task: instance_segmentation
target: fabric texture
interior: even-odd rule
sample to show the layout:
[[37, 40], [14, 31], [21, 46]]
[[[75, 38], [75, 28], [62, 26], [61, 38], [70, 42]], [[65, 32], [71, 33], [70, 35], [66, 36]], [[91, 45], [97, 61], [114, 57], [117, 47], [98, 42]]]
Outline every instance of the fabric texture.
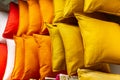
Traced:
[[60, 23], [57, 25], [61, 35], [63, 42], [65, 50], [65, 55], [67, 70], [68, 75], [75, 75], [77, 73], [77, 69], [80, 68], [87, 68], [91, 69], [96, 70], [107, 72], [110, 72], [110, 69], [108, 64], [100, 64], [89, 67], [85, 67], [84, 62], [84, 56], [83, 45], [81, 33], [79, 27], [74, 25], [71, 25], [63, 23]]
[[16, 35], [18, 29], [19, 21], [19, 11], [18, 4], [11, 2], [10, 5], [10, 9], [7, 22], [3, 35], [4, 38], [8, 38], [12, 39], [14, 35]]
[[3, 80], [10, 80], [11, 75], [14, 67], [15, 57], [15, 43], [13, 39], [8, 39], [6, 40], [7, 44], [8, 53], [7, 58], [7, 62], [5, 71], [4, 75]]
[[61, 21], [63, 19], [63, 15], [65, 3], [66, 0], [53, 0], [54, 10], [54, 16], [53, 23]]
[[46, 24], [49, 31], [51, 40], [51, 44], [52, 48], [51, 47], [52, 51], [52, 70], [55, 72], [63, 70], [66, 70], [66, 65], [65, 56], [65, 52], [63, 42], [59, 31], [57, 26], [50, 24]]
[[[119, 13], [120, 10], [120, 6], [119, 8], [120, 2], [119, 0], [108, 0], [110, 1], [102, 0], [97, 1], [99, 0], [85, 0], [84, 3], [84, 12], [91, 13], [97, 11], [107, 13], [116, 15], [120, 16], [120, 11]], [[106, 5], [107, 4], [109, 5]], [[111, 4], [113, 5], [110, 5]]]
[[28, 36], [24, 35], [23, 37], [24, 37], [25, 51], [25, 58], [24, 63], [25, 61], [24, 68], [24, 73], [22, 77], [23, 80], [26, 79], [24, 80], [32, 78], [33, 79], [39, 79], [40, 75], [39, 74], [39, 68], [38, 53], [38, 46], [33, 36]]
[[4, 32], [7, 21], [8, 17], [8, 13], [0, 11], [0, 43], [6, 43], [5, 37], [4, 39], [2, 36], [3, 32]]
[[17, 79], [19, 79], [17, 80], [22, 79], [22, 77], [24, 70], [24, 60], [25, 58], [24, 47], [25, 49], [24, 45], [24, 41], [22, 37], [18, 37], [14, 36], [15, 46], [15, 59], [14, 66], [11, 77], [11, 80]]
[[83, 13], [84, 1], [85, 0], [66, 0], [65, 2], [64, 13], [64, 17], [69, 17], [67, 18], [74, 16], [73, 14], [74, 12]]
[[79, 80], [120, 80], [120, 75], [118, 74], [112, 74], [108, 73], [110, 74], [97, 71], [94, 71], [86, 69], [78, 69], [78, 76]]
[[[57, 24], [57, 26], [60, 32], [60, 34], [62, 38], [65, 49], [65, 56], [67, 69], [67, 73], [70, 75], [72, 75], [76, 74], [77, 70], [77, 68], [82, 67], [80, 68], [84, 67], [84, 65], [83, 61], [84, 63], [83, 59], [84, 55], [83, 57], [83, 49], [82, 40], [79, 28], [78, 26], [70, 25], [62, 23], [58, 23], [60, 24]], [[79, 44], [79, 45], [76, 44], [80, 43]]]
[[54, 10], [53, 5], [53, 0], [39, 0], [39, 4], [41, 12], [42, 18], [42, 22], [43, 20], [42, 24], [40, 34], [48, 34], [48, 31], [46, 25], [44, 25], [44, 22], [52, 23], [53, 17], [54, 17], [53, 14]]
[[28, 9], [29, 7], [29, 25], [27, 35], [31, 35], [37, 33], [39, 33], [41, 29], [42, 22], [42, 18], [40, 9], [39, 4], [39, 0], [27, 0], [27, 2], [29, 6]]
[[78, 21], [81, 32], [83, 39], [84, 48], [85, 52], [85, 66], [93, 66], [91, 65], [97, 64], [102, 62], [107, 63], [120, 64], [119, 60], [120, 60], [119, 56], [120, 50], [118, 46], [120, 45], [119, 39], [120, 41], [119, 33], [120, 35], [120, 29], [119, 31], [120, 27], [119, 24], [112, 22], [104, 21], [100, 20], [85, 16], [79, 14], [75, 14], [77, 19], [78, 19]]
[[0, 43], [0, 80], [3, 80], [3, 78], [6, 66], [7, 61], [7, 57], [8, 53], [7, 46], [6, 44]]
[[44, 77], [55, 77], [56, 75], [56, 74], [52, 72], [52, 60], [51, 47], [50, 36], [45, 35], [41, 35], [36, 34], [32, 35], [34, 36], [39, 46], [39, 51], [38, 55], [39, 59], [40, 70], [39, 71], [40, 75], [40, 79], [43, 80], [46, 78]]
[[18, 0], [19, 10], [19, 25], [17, 33], [17, 36], [22, 36], [22, 35], [27, 33], [28, 28], [29, 24], [29, 18], [28, 5], [26, 1], [22, 0]]

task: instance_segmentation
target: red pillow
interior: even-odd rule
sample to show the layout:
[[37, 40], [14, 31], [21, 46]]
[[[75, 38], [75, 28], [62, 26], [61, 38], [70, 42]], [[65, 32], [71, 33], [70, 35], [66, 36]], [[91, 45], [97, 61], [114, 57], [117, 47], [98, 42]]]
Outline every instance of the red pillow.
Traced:
[[10, 9], [7, 22], [6, 27], [4, 31], [3, 36], [5, 38], [13, 38], [13, 35], [16, 35], [18, 29], [19, 19], [19, 11], [18, 4], [11, 2], [10, 5]]
[[4, 75], [5, 70], [7, 61], [7, 45], [5, 44], [0, 44], [0, 80], [2, 80], [2, 79]]

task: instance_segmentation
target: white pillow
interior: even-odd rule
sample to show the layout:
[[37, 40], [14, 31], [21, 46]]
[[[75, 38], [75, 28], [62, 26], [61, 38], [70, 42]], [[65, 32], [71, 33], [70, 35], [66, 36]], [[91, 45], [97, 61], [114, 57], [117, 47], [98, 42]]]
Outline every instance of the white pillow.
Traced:
[[2, 37], [2, 35], [5, 29], [8, 17], [8, 13], [0, 11], [0, 43], [5, 43], [6, 42], [5, 38]]
[[15, 43], [13, 39], [6, 39], [8, 52], [7, 61], [6, 69], [4, 75], [3, 80], [9, 80], [10, 77], [12, 73], [14, 67], [15, 53]]

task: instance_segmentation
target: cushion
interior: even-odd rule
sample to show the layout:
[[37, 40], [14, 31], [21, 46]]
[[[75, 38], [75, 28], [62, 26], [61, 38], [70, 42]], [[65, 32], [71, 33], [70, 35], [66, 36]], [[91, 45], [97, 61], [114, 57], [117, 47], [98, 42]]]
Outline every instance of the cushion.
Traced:
[[45, 35], [41, 35], [35, 34], [33, 35], [35, 38], [36, 42], [37, 42], [39, 47], [39, 51], [38, 55], [39, 59], [40, 71], [39, 69], [40, 76], [40, 80], [44, 80], [46, 76], [47, 77], [53, 77], [54, 76], [55, 77], [57, 75], [53, 74], [52, 69], [52, 60], [51, 47], [50, 36]]
[[14, 66], [11, 77], [11, 80], [17, 79], [21, 79], [24, 71], [24, 55], [25, 57], [24, 52], [24, 42], [22, 37], [18, 37], [14, 36], [15, 46], [15, 59]]
[[7, 46], [6, 44], [0, 43], [0, 80], [3, 80], [3, 78], [6, 66], [7, 61], [7, 57], [8, 53]]
[[54, 10], [54, 17], [53, 22], [57, 22], [62, 20], [63, 18], [63, 14], [65, 2], [67, 0], [53, 0]]
[[3, 80], [9, 80], [11, 76], [14, 66], [15, 56], [15, 43], [13, 39], [8, 39], [6, 40], [7, 44], [8, 53], [7, 58], [7, 62], [5, 71], [4, 75]]
[[22, 34], [26, 34], [26, 33], [28, 29], [29, 21], [28, 23], [29, 19], [28, 13], [29, 15], [28, 10], [28, 5], [26, 1], [22, 0], [18, 0], [19, 10], [19, 28], [18, 26], [17, 36], [21, 36]]
[[63, 70], [66, 70], [65, 54], [65, 52], [63, 42], [60, 34], [57, 26], [50, 24], [46, 24], [49, 31], [51, 40], [52, 52], [52, 70], [55, 72]]
[[[59, 29], [63, 42], [65, 50], [65, 55], [67, 70], [68, 75], [73, 75], [77, 73], [77, 69], [80, 68], [84, 68], [84, 57], [83, 46], [82, 39], [79, 27], [74, 25], [71, 25], [63, 23], [59, 23], [58, 25], [57, 23], [57, 26]], [[96, 65], [93, 67], [89, 67], [89, 68], [98, 70], [103, 71], [109, 72], [109, 69], [107, 64], [99, 64], [101, 65]]]
[[19, 10], [18, 5], [12, 2], [10, 4], [10, 9], [7, 22], [3, 35], [3, 37], [8, 38], [13, 38], [13, 35], [16, 35], [18, 29], [19, 19]]
[[29, 6], [28, 9], [29, 7], [29, 25], [27, 34], [30, 35], [32, 35], [34, 33], [39, 33], [40, 31], [41, 26], [42, 22], [42, 18], [39, 5], [39, 0], [27, 0], [27, 2]]
[[120, 27], [119, 24], [112, 22], [104, 21], [100, 20], [85, 16], [81, 15], [76, 13], [75, 15], [78, 20], [78, 21], [80, 28], [83, 39], [84, 48], [85, 52], [85, 65], [87, 66], [91, 66], [95, 64], [103, 62], [106, 63], [120, 64], [119, 59], [120, 61], [119, 55], [120, 57], [120, 50], [118, 46], [120, 45], [120, 41], [119, 43], [120, 38], [119, 33], [120, 35], [120, 29], [119, 31]]
[[33, 79], [39, 79], [40, 75], [39, 74], [39, 68], [38, 53], [38, 46], [33, 36], [28, 36], [24, 35], [23, 38], [24, 36], [25, 50], [25, 60], [24, 69], [24, 73], [22, 77], [23, 80], [26, 79], [24, 80], [32, 78]]
[[[54, 11], [53, 4], [53, 0], [39, 0], [39, 3], [42, 16], [43, 22], [40, 33], [43, 34], [47, 34], [48, 31], [45, 29], [47, 29], [45, 25], [44, 26], [44, 22], [52, 23], [53, 17], [54, 17], [53, 14], [53, 9]], [[47, 12], [46, 13], [46, 11], [47, 11]]]
[[[116, 15], [120, 16], [120, 12], [119, 11], [120, 9], [119, 4], [120, 6], [120, 1], [118, 0], [108, 0], [110, 1], [102, 0], [97, 1], [99, 0], [85, 0], [84, 3], [84, 12], [91, 13], [95, 11], [103, 12]], [[111, 5], [105, 5], [107, 4], [113, 4]]]
[[0, 11], [0, 43], [5, 43], [6, 41], [2, 36], [3, 32], [4, 32], [7, 21], [8, 17], [8, 13]]
[[64, 13], [64, 17], [68, 17], [75, 16], [73, 14], [74, 12], [83, 13], [84, 1], [85, 0], [66, 0], [65, 2]]
[[120, 75], [118, 74], [102, 73], [104, 72], [95, 71], [86, 69], [78, 69], [78, 76], [79, 80], [120, 80]]

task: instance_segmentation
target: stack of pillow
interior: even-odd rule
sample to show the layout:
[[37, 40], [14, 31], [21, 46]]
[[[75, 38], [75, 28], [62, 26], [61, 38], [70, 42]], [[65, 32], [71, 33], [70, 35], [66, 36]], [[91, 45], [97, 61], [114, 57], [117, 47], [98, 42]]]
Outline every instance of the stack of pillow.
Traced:
[[[100, 80], [93, 76], [95, 75], [107, 78], [107, 77], [114, 78], [110, 80], [120, 79], [120, 75], [110, 74], [110, 70], [109, 63], [116, 64], [120, 64], [120, 60], [119, 56], [120, 52], [119, 46], [120, 44], [119, 42], [120, 38], [119, 33], [120, 35], [119, 26], [119, 17], [120, 15], [119, 10], [119, 6], [120, 2], [117, 0], [103, 1], [99, 0], [18, 0], [18, 4], [11, 2], [10, 7], [9, 14], [0, 11], [0, 16], [2, 16], [1, 20], [1, 24], [0, 32], [1, 30], [0, 49], [2, 57], [0, 59], [0, 66], [2, 66], [0, 73], [0, 79], [6, 80], [23, 79], [38, 79], [43, 80], [47, 77], [54, 77], [60, 73], [64, 73], [70, 76], [77, 75], [83, 80], [88, 80], [86, 79], [95, 80]], [[117, 78], [113, 77], [117, 76]]]

